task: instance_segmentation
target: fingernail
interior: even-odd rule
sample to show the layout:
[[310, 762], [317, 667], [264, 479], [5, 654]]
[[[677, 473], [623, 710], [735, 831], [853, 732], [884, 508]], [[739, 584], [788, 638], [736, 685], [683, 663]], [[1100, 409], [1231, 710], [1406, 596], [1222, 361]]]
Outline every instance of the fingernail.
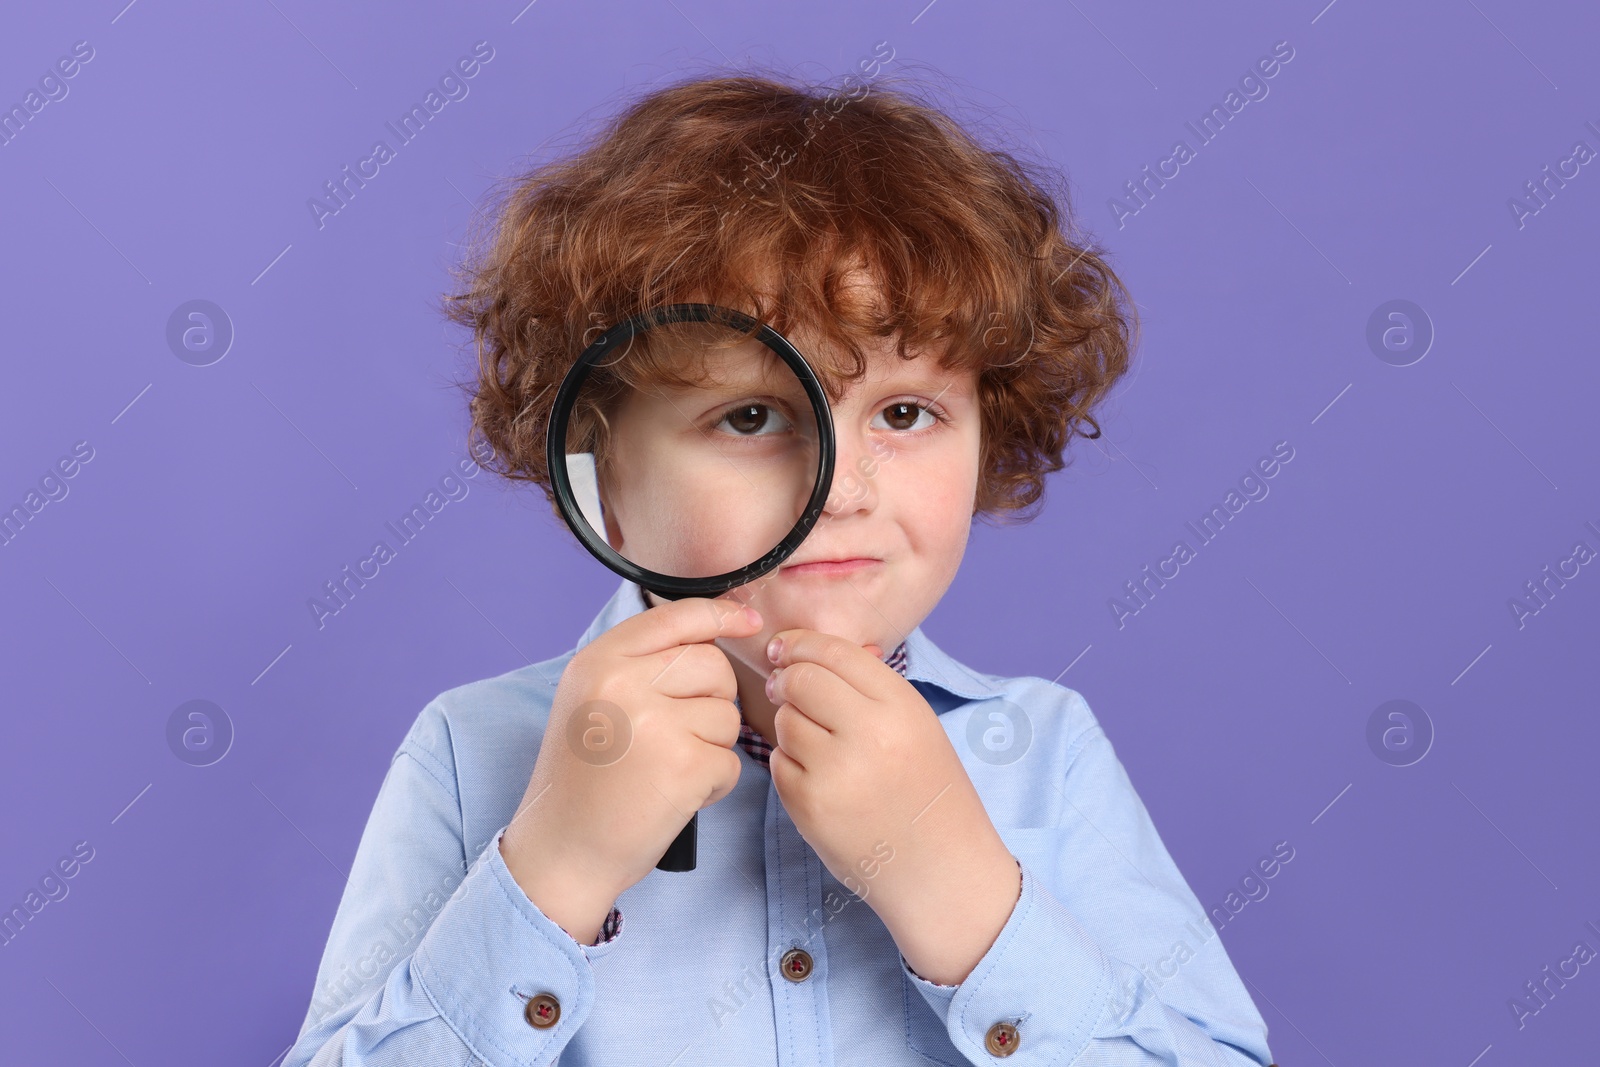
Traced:
[[767, 657], [773, 662], [777, 662], [778, 658], [781, 653], [783, 645], [782, 639], [778, 637], [774, 637], [769, 643], [767, 647]]
[[753, 625], [759, 625], [762, 620], [758, 612], [753, 608], [746, 606], [743, 610], [744, 617], [747, 622]]
[[778, 671], [782, 668], [774, 668], [769, 674], [765, 683], [765, 691], [769, 700], [772, 700], [773, 687]]

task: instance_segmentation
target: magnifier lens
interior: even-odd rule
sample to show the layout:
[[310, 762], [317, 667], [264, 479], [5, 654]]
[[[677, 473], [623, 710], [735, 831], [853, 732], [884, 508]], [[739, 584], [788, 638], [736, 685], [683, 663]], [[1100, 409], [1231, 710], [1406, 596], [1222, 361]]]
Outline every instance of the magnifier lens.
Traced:
[[803, 383], [789, 364], [755, 335], [716, 321], [681, 321], [656, 324], [613, 348], [594, 364], [575, 397], [565, 436], [565, 464], [582, 517], [623, 559], [655, 573], [684, 578], [708, 578], [748, 566], [773, 551], [798, 523], [813, 493], [819, 469], [819, 438], [814, 409]]

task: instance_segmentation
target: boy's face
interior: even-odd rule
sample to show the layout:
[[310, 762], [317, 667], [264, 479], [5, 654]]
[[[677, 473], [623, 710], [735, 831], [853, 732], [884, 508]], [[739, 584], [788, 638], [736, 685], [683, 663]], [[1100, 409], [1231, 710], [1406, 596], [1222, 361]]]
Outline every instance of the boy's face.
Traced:
[[[928, 350], [902, 361], [890, 336], [866, 343], [867, 372], [831, 408], [838, 451], [826, 508], [805, 540], [780, 568], [729, 593], [762, 612], [764, 632], [744, 639], [718, 639], [718, 647], [766, 673], [765, 643], [780, 629], [807, 628], [878, 646], [887, 654], [928, 615], [954, 579], [968, 541], [979, 475], [980, 429], [976, 371], [944, 370]], [[661, 450], [664, 428], [685, 425], [685, 413], [697, 410], [680, 390], [661, 397], [635, 392], [611, 418], [617, 449], [602, 480], [611, 542], [623, 555], [654, 570], [694, 576], [725, 572], [764, 556], [793, 525], [816, 474], [815, 452], [741, 437], [735, 447], [709, 451], [703, 431], [672, 436], [671, 454]], [[789, 336], [810, 361], [828, 366], [834, 355], [802, 328]], [[855, 560], [844, 566], [807, 566], [833, 560]], [[629, 442], [650, 440], [649, 455]]]

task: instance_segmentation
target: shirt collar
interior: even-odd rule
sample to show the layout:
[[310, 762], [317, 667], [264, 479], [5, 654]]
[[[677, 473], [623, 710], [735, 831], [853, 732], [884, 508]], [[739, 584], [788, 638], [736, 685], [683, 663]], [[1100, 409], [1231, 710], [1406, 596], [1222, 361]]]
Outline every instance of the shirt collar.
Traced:
[[[904, 638], [907, 648], [907, 667], [905, 676], [908, 680], [926, 682], [967, 700], [987, 699], [1001, 694], [1003, 690], [1000, 678], [975, 672], [940, 649], [923, 631], [920, 625]], [[622, 579], [617, 589], [575, 644], [575, 652], [625, 619], [645, 610], [642, 589], [629, 579]]]

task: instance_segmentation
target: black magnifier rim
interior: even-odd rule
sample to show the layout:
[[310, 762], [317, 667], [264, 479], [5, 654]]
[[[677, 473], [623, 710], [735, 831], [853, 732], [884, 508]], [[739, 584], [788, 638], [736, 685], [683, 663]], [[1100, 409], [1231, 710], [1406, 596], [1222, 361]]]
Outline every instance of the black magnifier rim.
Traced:
[[663, 598], [713, 597], [765, 575], [795, 552], [821, 516], [830, 489], [836, 454], [834, 429], [827, 400], [817, 376], [799, 351], [783, 336], [763, 323], [754, 336], [783, 359], [803, 384], [816, 418], [819, 440], [819, 469], [809, 501], [793, 528], [771, 551], [744, 567], [715, 576], [689, 578], [659, 573], [635, 564], [615, 551], [600, 533], [592, 529], [574, 496], [566, 464], [566, 437], [570, 414], [580, 389], [595, 364], [620, 344], [655, 326], [682, 321], [714, 321], [748, 332], [757, 320], [736, 310], [705, 303], [677, 303], [654, 308], [610, 327], [584, 351], [566, 375], [556, 396], [546, 439], [547, 464], [556, 502], [566, 522], [587, 549], [615, 572]]

